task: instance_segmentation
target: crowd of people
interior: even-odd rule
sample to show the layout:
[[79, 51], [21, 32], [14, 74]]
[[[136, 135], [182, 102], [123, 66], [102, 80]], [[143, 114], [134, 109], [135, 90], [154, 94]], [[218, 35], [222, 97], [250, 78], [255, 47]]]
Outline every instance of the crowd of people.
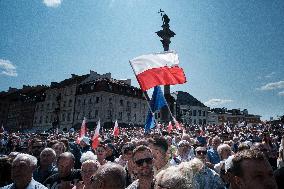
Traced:
[[99, 144], [94, 149], [92, 145], [93, 131], [89, 131], [83, 136], [79, 138], [79, 131], [39, 133], [14, 133], [4, 132], [0, 133], [0, 187], [4, 189], [88, 189], [222, 189], [269, 189], [284, 188], [284, 130], [282, 125], [259, 124], [255, 125], [241, 125], [225, 124], [221, 125], [188, 125], [181, 128], [175, 128], [169, 131], [164, 125], [145, 133], [143, 128], [120, 128], [119, 136], [114, 136], [112, 129], [101, 129]]

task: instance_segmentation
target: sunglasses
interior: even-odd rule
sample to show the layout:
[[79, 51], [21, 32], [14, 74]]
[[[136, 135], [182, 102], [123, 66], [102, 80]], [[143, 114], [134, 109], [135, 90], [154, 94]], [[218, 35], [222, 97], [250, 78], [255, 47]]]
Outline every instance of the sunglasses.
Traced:
[[207, 151], [197, 151], [195, 152], [199, 155], [203, 154], [204, 155], [208, 154], [207, 153]]
[[141, 166], [145, 163], [144, 162], [147, 164], [152, 164], [153, 160], [153, 158], [144, 158], [146, 159], [141, 159], [134, 162], [139, 166]]

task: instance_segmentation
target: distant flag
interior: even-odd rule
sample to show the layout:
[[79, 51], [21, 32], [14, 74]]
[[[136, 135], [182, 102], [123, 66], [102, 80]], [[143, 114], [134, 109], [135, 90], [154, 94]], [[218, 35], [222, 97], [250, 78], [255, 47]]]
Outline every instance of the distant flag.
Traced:
[[144, 127], [145, 133], [151, 132], [150, 131], [153, 127], [154, 129], [155, 124], [154, 113], [152, 114], [150, 110], [149, 111], [146, 119], [146, 123]]
[[175, 124], [176, 129], [181, 130], [182, 130], [180, 123], [173, 117], [173, 120]]
[[164, 96], [160, 86], [156, 86], [154, 89], [152, 96], [152, 98], [150, 104], [151, 110], [148, 111], [148, 113], [146, 123], [144, 128], [146, 133], [150, 131], [150, 129], [154, 128], [155, 124], [155, 119], [154, 114], [155, 112], [160, 110], [163, 107], [167, 105], [167, 103]]
[[92, 148], [95, 149], [97, 148], [100, 142], [99, 140], [100, 134], [100, 120], [99, 120], [96, 127], [94, 135], [92, 139]]
[[182, 84], [186, 82], [185, 75], [183, 69], [178, 66], [179, 62], [177, 53], [167, 51], [169, 52], [165, 52], [153, 54], [143, 55], [130, 60], [130, 63], [135, 73], [138, 82], [142, 90], [145, 91], [153, 87], [160, 85], [169, 85]]
[[4, 130], [3, 122], [0, 130], [0, 133], [5, 133], [5, 128]]
[[157, 129], [160, 129], [161, 128], [161, 124], [159, 122], [156, 126]]
[[85, 136], [87, 128], [86, 127], [86, 118], [84, 117], [81, 127], [79, 135], [77, 138], [76, 143], [79, 144], [82, 138]]
[[170, 133], [172, 131], [173, 127], [171, 121], [170, 121], [167, 128], [168, 133]]
[[119, 131], [118, 123], [116, 119], [113, 131], [113, 136], [117, 136], [116, 137], [118, 136], [120, 132]]

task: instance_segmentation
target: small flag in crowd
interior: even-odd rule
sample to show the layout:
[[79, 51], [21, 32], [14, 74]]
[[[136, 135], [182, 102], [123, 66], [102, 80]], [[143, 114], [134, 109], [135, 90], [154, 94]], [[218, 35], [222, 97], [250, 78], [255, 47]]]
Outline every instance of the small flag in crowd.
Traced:
[[173, 127], [171, 121], [170, 121], [167, 128], [168, 133], [170, 133], [172, 131]]
[[100, 142], [99, 140], [100, 132], [100, 119], [97, 124], [97, 127], [96, 127], [94, 135], [92, 139], [92, 148], [95, 149], [97, 148]]
[[82, 138], [85, 136], [86, 132], [86, 118], [84, 117], [81, 127], [79, 136], [77, 138], [76, 143], [79, 144]]
[[181, 126], [177, 120], [173, 117], [173, 120], [175, 124], [176, 129], [181, 130], [182, 130]]
[[130, 60], [130, 63], [135, 73], [138, 82], [142, 90], [145, 91], [153, 87], [160, 85], [169, 85], [182, 84], [186, 82], [185, 75], [183, 69], [178, 66], [179, 62], [178, 55], [174, 52], [163, 52], [161, 53], [143, 55]]
[[0, 131], [0, 133], [5, 133], [5, 130], [3, 124], [2, 125]]
[[155, 112], [160, 110], [163, 107], [167, 105], [167, 103], [165, 99], [162, 91], [160, 86], [156, 86], [154, 89], [152, 96], [151, 103], [150, 101], [150, 106], [151, 110], [148, 111], [148, 113], [146, 123], [144, 128], [146, 133], [150, 131], [150, 129], [154, 128], [155, 124], [155, 119], [154, 114]]
[[113, 136], [116, 136], [116, 138], [119, 134], [119, 129], [117, 120], [116, 119], [113, 131]]

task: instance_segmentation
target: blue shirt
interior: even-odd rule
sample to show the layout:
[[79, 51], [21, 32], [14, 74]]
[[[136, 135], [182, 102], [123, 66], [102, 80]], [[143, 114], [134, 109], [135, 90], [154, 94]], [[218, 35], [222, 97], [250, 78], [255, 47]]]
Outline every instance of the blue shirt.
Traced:
[[220, 158], [218, 153], [216, 149], [215, 151], [213, 148], [210, 148], [207, 152], [208, 158], [210, 162], [210, 163], [215, 164], [219, 163], [220, 162]]

